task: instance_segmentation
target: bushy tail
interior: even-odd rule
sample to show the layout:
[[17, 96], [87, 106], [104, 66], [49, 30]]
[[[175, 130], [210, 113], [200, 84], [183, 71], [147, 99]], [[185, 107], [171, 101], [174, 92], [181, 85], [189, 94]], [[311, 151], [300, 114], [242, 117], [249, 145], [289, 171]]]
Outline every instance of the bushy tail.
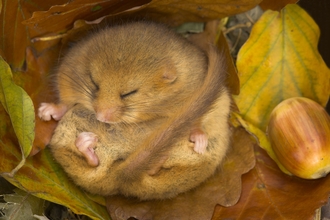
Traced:
[[193, 126], [197, 119], [201, 118], [205, 114], [213, 107], [218, 97], [220, 97], [221, 93], [227, 92], [224, 88], [226, 76], [226, 70], [224, 53], [219, 53], [216, 48], [210, 45], [210, 46], [207, 52], [209, 61], [208, 66], [208, 72], [201, 88], [196, 91], [182, 107], [175, 117], [171, 118], [156, 130], [118, 167], [118, 178], [123, 181], [128, 182], [132, 182], [137, 180], [145, 173], [152, 173], [151, 170], [157, 169], [157, 166], [161, 167], [162, 163], [167, 159], [169, 152], [172, 148]]

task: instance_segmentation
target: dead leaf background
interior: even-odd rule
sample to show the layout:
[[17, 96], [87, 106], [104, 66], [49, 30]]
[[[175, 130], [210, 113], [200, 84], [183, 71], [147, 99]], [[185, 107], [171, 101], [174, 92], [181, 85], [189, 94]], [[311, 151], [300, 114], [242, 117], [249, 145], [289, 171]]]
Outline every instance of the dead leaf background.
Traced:
[[213, 219], [246, 219], [247, 215], [251, 219], [314, 219], [316, 209], [327, 202], [330, 182], [330, 178], [323, 178], [319, 180], [305, 180], [284, 174], [276, 165], [274, 161], [270, 159], [266, 152], [255, 145], [256, 164], [255, 168], [245, 175], [243, 175], [243, 185], [242, 194], [239, 202], [234, 206], [228, 208], [217, 206], [214, 213]]
[[67, 0], [63, 0], [37, 1], [20, 1], [2, 0], [2, 7], [0, 17], [0, 26], [2, 31], [1, 35], [2, 39], [0, 46], [1, 56], [7, 61], [14, 71], [20, 70], [24, 70], [25, 64], [25, 53], [27, 46], [31, 45], [30, 41], [32, 36], [40, 34], [39, 32], [32, 28], [27, 28], [22, 22], [27, 19], [31, 17], [34, 11], [47, 10], [51, 5], [58, 4], [63, 4]]
[[[36, 108], [41, 101], [52, 100], [53, 98], [48, 88], [44, 88], [46, 76], [53, 65], [57, 62], [58, 54], [62, 49], [59, 39], [31, 43], [31, 39], [37, 37], [59, 36], [74, 28], [74, 23], [79, 18], [83, 23], [87, 24], [101, 15], [104, 11], [112, 17], [123, 11], [131, 8], [134, 4], [142, 6], [140, 11], [134, 10], [123, 13], [123, 17], [132, 15], [136, 17], [151, 18], [174, 25], [187, 21], [204, 21], [226, 16], [250, 9], [261, 1], [240, 1], [242, 6], [236, 7], [239, 2], [235, 0], [235, 5], [228, 6], [228, 1], [211, 2], [205, 1], [191, 1], [182, 3], [175, 1], [124, 1], [122, 6], [120, 2], [110, 1], [105, 1], [87, 6], [91, 11], [84, 9], [81, 17], [76, 17], [68, 22], [60, 22], [66, 16], [73, 16], [78, 14], [67, 15], [66, 11], [72, 6], [66, 1], [17, 1], [3, 0], [0, 21], [2, 41], [0, 43], [0, 54], [11, 66], [15, 83], [24, 88], [30, 96]], [[245, 219], [246, 216], [267, 219], [301, 219], [299, 213], [303, 217], [312, 218], [315, 209], [325, 203], [329, 193], [329, 177], [313, 181], [307, 181], [285, 175], [280, 172], [274, 162], [270, 160], [263, 150], [255, 147], [255, 153], [257, 157], [257, 165], [252, 171], [243, 176], [243, 194], [238, 204], [228, 208], [216, 207], [213, 219], [233, 218], [238, 219]], [[52, 163], [48, 166], [43, 167], [52, 160], [47, 150], [46, 150], [27, 161], [25, 166], [17, 173], [14, 179], [8, 178], [13, 184], [42, 198], [63, 204], [71, 203], [72, 199], [80, 201], [71, 207], [75, 212], [85, 214], [94, 218], [108, 219], [105, 209], [94, 203], [90, 204], [91, 200], [72, 185], [58, 166]], [[2, 107], [0, 107], [0, 134], [1, 138], [0, 153], [0, 172], [3, 177], [19, 163], [21, 158], [20, 149], [9, 118]], [[42, 149], [48, 138], [43, 135], [50, 134], [55, 124], [36, 121], [36, 145]], [[59, 200], [45, 196], [45, 192], [54, 190], [55, 184]], [[262, 8], [272, 8], [269, 1], [262, 1]], [[49, 180], [49, 172], [54, 174], [56, 170], [57, 180]], [[291, 1], [281, 1], [281, 5], [275, 5], [277, 9]], [[90, 1], [79, 1], [83, 5]], [[58, 182], [64, 182], [62, 186], [57, 186]], [[45, 187], [46, 191], [39, 191]], [[68, 188], [73, 191], [67, 192]]]

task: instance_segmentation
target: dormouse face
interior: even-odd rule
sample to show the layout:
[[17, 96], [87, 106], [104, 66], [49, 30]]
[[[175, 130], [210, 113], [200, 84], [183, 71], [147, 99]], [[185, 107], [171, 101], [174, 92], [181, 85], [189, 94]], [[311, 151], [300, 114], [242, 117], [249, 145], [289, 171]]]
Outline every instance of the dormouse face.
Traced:
[[112, 68], [107, 68], [103, 69], [101, 74], [99, 70], [94, 69], [91, 75], [91, 81], [95, 89], [94, 98], [92, 105], [98, 120], [107, 123], [137, 123], [149, 120], [162, 115], [165, 110], [168, 111], [165, 105], [169, 96], [176, 90], [176, 86], [177, 75], [174, 68], [161, 64], [159, 65], [155, 65], [151, 68], [134, 68], [131, 66], [127, 68], [118, 68], [115, 70]]

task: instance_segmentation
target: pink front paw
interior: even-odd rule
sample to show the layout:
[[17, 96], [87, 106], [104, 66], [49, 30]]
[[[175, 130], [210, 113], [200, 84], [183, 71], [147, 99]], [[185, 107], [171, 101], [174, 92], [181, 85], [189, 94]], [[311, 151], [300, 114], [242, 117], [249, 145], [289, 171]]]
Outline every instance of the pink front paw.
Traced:
[[79, 134], [75, 142], [75, 144], [80, 152], [83, 154], [86, 159], [88, 164], [91, 166], [95, 167], [98, 166], [99, 162], [98, 158], [94, 151], [94, 147], [95, 148], [98, 141], [97, 135], [91, 132], [83, 132]]
[[206, 134], [200, 129], [195, 129], [191, 131], [190, 137], [190, 141], [193, 142], [194, 142], [194, 151], [200, 154], [203, 154], [205, 151], [207, 147], [208, 143], [208, 139]]
[[63, 104], [57, 104], [57, 105], [53, 103], [41, 103], [39, 108], [38, 111], [38, 115], [42, 120], [49, 121], [50, 121], [52, 117], [55, 120], [60, 120], [66, 112], [67, 110], [67, 106]]

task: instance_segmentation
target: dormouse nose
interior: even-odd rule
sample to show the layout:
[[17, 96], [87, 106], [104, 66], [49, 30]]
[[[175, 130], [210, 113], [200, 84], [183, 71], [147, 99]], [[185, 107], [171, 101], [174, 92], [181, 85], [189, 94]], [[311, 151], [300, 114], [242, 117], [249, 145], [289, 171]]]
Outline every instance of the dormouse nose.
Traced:
[[106, 123], [112, 123], [116, 122], [119, 118], [120, 112], [120, 108], [118, 107], [109, 107], [111, 108], [101, 109], [97, 109], [96, 112], [96, 117], [98, 121]]

